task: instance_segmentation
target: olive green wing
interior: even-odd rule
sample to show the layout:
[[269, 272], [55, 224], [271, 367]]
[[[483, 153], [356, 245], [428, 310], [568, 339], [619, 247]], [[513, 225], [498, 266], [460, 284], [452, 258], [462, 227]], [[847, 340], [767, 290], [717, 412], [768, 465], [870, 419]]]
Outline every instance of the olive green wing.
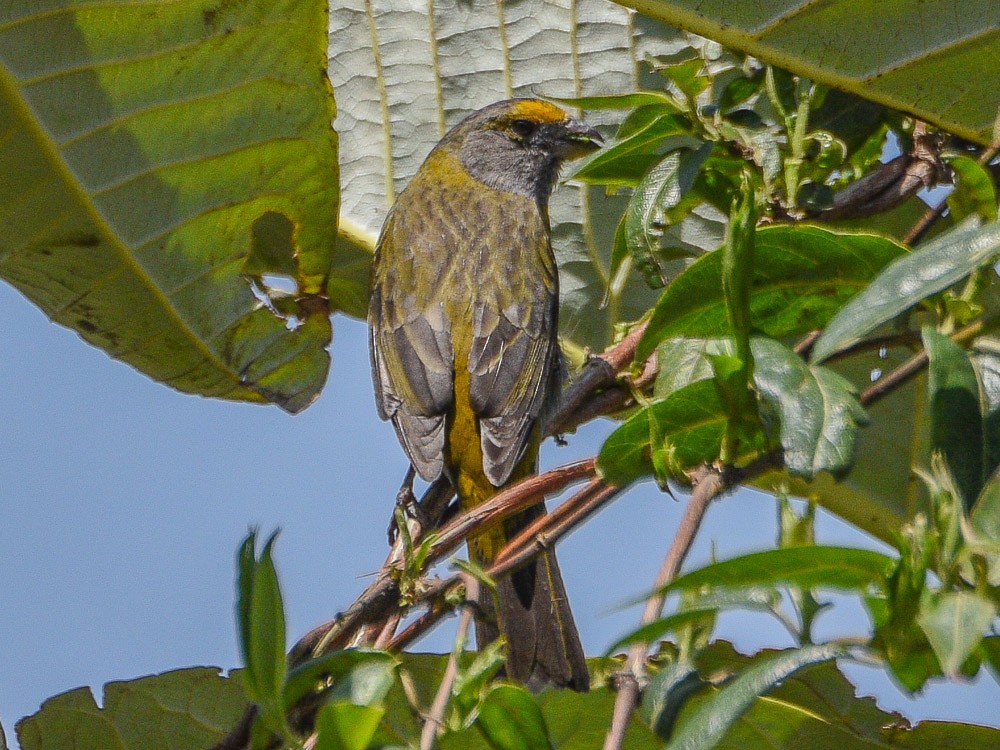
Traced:
[[[442, 474], [446, 415], [454, 399], [453, 376], [454, 353], [452, 348], [450, 324], [441, 307], [418, 288], [414, 289], [413, 247], [402, 253], [401, 248], [384, 244], [399, 240], [388, 226], [384, 242], [376, 251], [369, 315], [371, 367], [378, 413], [383, 420], [391, 419], [401, 443], [415, 469], [424, 480], [432, 481]], [[402, 279], [407, 280], [405, 290], [398, 281]]]
[[505, 482], [522, 456], [540, 416], [559, 392], [560, 354], [557, 337], [558, 295], [554, 263], [542, 262], [549, 257], [547, 234], [541, 240], [534, 234], [534, 239], [545, 243], [544, 248], [528, 245], [505, 255], [503, 265], [490, 271], [503, 282], [478, 292], [472, 308], [473, 339], [468, 362], [471, 405], [479, 418], [484, 470], [492, 484], [499, 486]]

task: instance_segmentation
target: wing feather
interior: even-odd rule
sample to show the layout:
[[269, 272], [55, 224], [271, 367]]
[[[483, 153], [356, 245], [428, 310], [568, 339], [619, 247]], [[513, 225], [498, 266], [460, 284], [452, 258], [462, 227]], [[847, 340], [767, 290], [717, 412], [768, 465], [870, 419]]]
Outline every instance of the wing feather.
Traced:
[[[439, 302], [400, 290], [397, 281], [401, 273], [413, 272], [405, 263], [413, 258], [412, 249], [401, 258], [393, 258], [396, 264], [378, 261], [398, 248], [383, 246], [377, 255], [369, 313], [371, 362], [378, 413], [382, 419], [391, 419], [401, 443], [414, 467], [424, 480], [433, 481], [442, 474], [446, 416], [454, 398], [453, 353], [450, 322]], [[388, 243], [405, 241], [405, 236], [399, 236], [388, 227], [384, 235]]]
[[547, 404], [558, 391], [559, 359], [560, 354], [557, 341], [557, 304], [555, 278], [534, 268], [535, 273], [524, 275], [515, 283], [497, 288], [495, 294], [478, 294], [473, 315], [473, 337], [468, 366], [470, 374], [470, 401], [479, 419], [485, 474], [496, 487], [507, 480], [523, 454], [534, 427]]

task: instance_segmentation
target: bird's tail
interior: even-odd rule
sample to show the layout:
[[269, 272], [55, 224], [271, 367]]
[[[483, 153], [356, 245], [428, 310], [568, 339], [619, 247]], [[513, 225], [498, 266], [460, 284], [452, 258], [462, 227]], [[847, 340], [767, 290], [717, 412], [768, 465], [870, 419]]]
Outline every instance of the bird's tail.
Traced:
[[[581, 692], [589, 689], [589, 676], [582, 646], [568, 601], [554, 549], [548, 549], [524, 567], [497, 581], [496, 591], [481, 589], [480, 600], [481, 616], [476, 619], [476, 644], [481, 648], [503, 635], [507, 644], [506, 675], [536, 691], [548, 686], [567, 687]], [[539, 504], [508, 520], [502, 527], [470, 540], [471, 557], [481, 564], [487, 564], [495, 557], [501, 545], [546, 512], [543, 504]]]

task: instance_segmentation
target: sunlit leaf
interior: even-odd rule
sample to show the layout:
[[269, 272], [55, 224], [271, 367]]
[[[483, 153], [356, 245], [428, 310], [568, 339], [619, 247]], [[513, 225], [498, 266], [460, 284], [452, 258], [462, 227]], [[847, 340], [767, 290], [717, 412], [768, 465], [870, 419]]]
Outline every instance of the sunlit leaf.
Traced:
[[928, 4], [889, 4], [868, 0], [835, 0], [803, 6], [799, 3], [762, 4], [721, 0], [617, 0], [627, 6], [836, 88], [911, 114], [986, 146], [991, 143], [1000, 99], [993, 83], [1000, 75], [1000, 34], [995, 33], [997, 10], [993, 0], [950, 0]]
[[813, 348], [812, 360], [818, 362], [856, 342], [879, 325], [894, 318], [926, 298], [951, 286], [976, 269], [988, 263], [1000, 253], [1000, 223], [993, 223], [980, 227], [976, 219], [968, 219], [954, 229], [890, 264], [873, 282], [845, 305], [830, 322]]
[[682, 575], [660, 590], [664, 593], [697, 589], [703, 586], [733, 588], [763, 585], [773, 586], [787, 584], [810, 588], [823, 587], [841, 589], [864, 589], [871, 584], [884, 581], [895, 561], [890, 557], [866, 549], [826, 546], [807, 546], [782, 548], [755, 553], [711, 564]]
[[[673, 393], [665, 399], [637, 413], [612, 433], [602, 446], [598, 459], [598, 470], [608, 482], [624, 485], [640, 477], [652, 475], [651, 452], [653, 448], [671, 450], [671, 463], [679, 467], [689, 467], [717, 457], [726, 425], [726, 418], [716, 387], [710, 379], [692, 384]], [[654, 421], [663, 442], [662, 446], [650, 446], [650, 421]]]
[[16, 727], [21, 750], [148, 750], [152, 748], [206, 748], [221, 740], [235, 724], [245, 709], [247, 699], [239, 677], [224, 678], [218, 668], [199, 667], [169, 672], [125, 682], [112, 682], [105, 686], [100, 708], [89, 688], [79, 688], [48, 699], [37, 713], [20, 721]]
[[[886, 238], [868, 234], [847, 234], [809, 225], [791, 226], [777, 225], [759, 228], [756, 233], [754, 275], [752, 283], [751, 320], [755, 329], [772, 336], [781, 337], [804, 333], [823, 326], [847, 300], [859, 292], [888, 263], [905, 252], [901, 246]], [[706, 337], [724, 335], [730, 331], [721, 286], [721, 255], [712, 253], [698, 260], [672, 282], [656, 305], [653, 316], [637, 350], [636, 360], [644, 360], [661, 340], [677, 336]]]
[[532, 695], [522, 688], [505, 684], [500, 684], [492, 688], [483, 699], [479, 711], [478, 724], [495, 750], [552, 750], [552, 745], [541, 709]]
[[780, 416], [780, 438], [785, 466], [791, 473], [810, 478], [821, 471], [828, 471], [836, 475], [844, 472], [853, 464], [858, 426], [868, 424], [868, 418], [857, 400], [855, 389], [848, 381], [829, 369], [808, 364], [792, 350], [773, 339], [754, 338], [752, 344], [756, 366], [754, 381], [761, 395]]
[[[333, 253], [338, 199], [337, 141], [330, 124], [335, 108], [318, 70], [325, 60], [325, 0], [219, 3], [215, 0], [130, 2], [111, 0], [103, 3], [4, 3], [0, 15], [0, 176], [0, 273], [56, 322], [74, 329], [86, 340], [158, 380], [185, 392], [246, 401], [272, 401], [293, 412], [310, 404], [325, 382], [329, 366], [330, 312], [340, 308], [359, 315], [365, 280], [352, 274], [352, 256]], [[248, 277], [262, 270], [285, 274], [296, 293], [290, 315], [260, 301]]]
[[984, 222], [997, 221], [997, 193], [994, 181], [989, 171], [975, 160], [965, 156], [951, 158], [949, 165], [957, 178], [955, 190], [947, 197], [948, 204], [952, 220], [958, 222], [971, 215], [978, 215]]
[[834, 644], [805, 646], [780, 653], [762, 655], [722, 688], [692, 712], [681, 716], [666, 746], [666, 750], [710, 750], [718, 745], [730, 728], [750, 707], [756, 700], [803, 667], [835, 658], [844, 653], [843, 647]]

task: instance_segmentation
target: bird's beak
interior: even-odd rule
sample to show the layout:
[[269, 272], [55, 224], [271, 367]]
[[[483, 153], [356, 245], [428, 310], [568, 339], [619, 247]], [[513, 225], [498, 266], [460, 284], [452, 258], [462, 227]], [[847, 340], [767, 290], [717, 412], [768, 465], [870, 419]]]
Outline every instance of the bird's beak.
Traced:
[[562, 139], [566, 144], [566, 159], [576, 159], [593, 152], [603, 146], [603, 138], [595, 128], [582, 121], [572, 118], [568, 118], [563, 125]]

